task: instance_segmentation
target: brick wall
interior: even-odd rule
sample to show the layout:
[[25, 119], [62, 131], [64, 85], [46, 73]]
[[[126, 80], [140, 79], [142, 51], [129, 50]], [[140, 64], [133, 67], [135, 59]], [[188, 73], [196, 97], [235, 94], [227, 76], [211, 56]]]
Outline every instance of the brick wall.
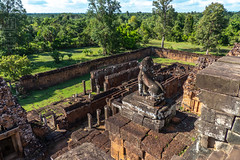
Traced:
[[89, 73], [94, 70], [107, 66], [126, 62], [130, 61], [135, 60], [141, 59], [147, 56], [149, 56], [153, 54], [152, 49], [153, 48], [150, 47], [146, 48], [134, 51], [116, 55], [110, 56], [111, 57], [102, 58], [81, 63], [50, 71], [36, 74], [37, 75], [27, 75], [20, 78], [20, 86], [22, 86], [26, 91], [31, 90], [46, 88], [63, 82], [72, 79], [76, 77], [82, 76]]
[[20, 86], [22, 86], [26, 91], [40, 89], [49, 87], [80, 76], [87, 74], [92, 71], [103, 67], [126, 62], [134, 60], [137, 60], [145, 58], [147, 56], [156, 55], [163, 58], [167, 58], [189, 62], [197, 62], [199, 56], [200, 57], [212, 57], [214, 58], [216, 56], [209, 56], [205, 55], [186, 52], [166, 49], [163, 49], [155, 47], [149, 47], [143, 49], [111, 56], [110, 57], [102, 58], [94, 60], [73, 65], [46, 72], [40, 73], [33, 75], [27, 75], [20, 78]]
[[206, 55], [194, 53], [187, 52], [183, 51], [173, 50], [168, 49], [156, 48], [154, 46], [154, 51], [159, 57], [163, 58], [167, 58], [175, 60], [179, 60], [187, 62], [195, 63], [197, 62], [199, 57], [214, 58], [219, 58], [219, 57], [211, 55]]
[[91, 88], [93, 92], [95, 92], [97, 91], [96, 86], [96, 81], [98, 86], [99, 85], [102, 90], [104, 87], [105, 76], [108, 76], [112, 74], [117, 73], [122, 71], [127, 70], [134, 67], [138, 66], [138, 61], [136, 60], [128, 62], [127, 62], [115, 65], [110, 66], [106, 68], [93, 71], [89, 74], [91, 74]]

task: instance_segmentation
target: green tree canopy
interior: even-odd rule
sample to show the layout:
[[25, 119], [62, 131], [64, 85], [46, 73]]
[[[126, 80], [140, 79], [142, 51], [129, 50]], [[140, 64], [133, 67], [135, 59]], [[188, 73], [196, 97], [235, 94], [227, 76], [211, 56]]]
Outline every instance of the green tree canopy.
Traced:
[[91, 24], [91, 35], [92, 39], [96, 41], [104, 50], [104, 54], [108, 54], [115, 53], [120, 48], [118, 35], [117, 28], [119, 26], [117, 13], [120, 13], [120, 9], [121, 7], [119, 2], [115, 0], [89, 0], [89, 6], [88, 13], [91, 17], [95, 17], [91, 21], [90, 26]]
[[22, 76], [31, 73], [32, 70], [30, 66], [31, 64], [30, 60], [26, 57], [28, 56], [11, 55], [7, 56], [2, 56], [2, 58], [0, 60], [0, 72], [2, 72], [6, 78], [10, 79], [11, 80], [17, 80]]
[[219, 3], [213, 3], [206, 7], [206, 8], [203, 13], [203, 17], [200, 20], [199, 24], [197, 28], [196, 34], [196, 38], [200, 44], [204, 46], [205, 50], [206, 48], [208, 53], [208, 49], [215, 48], [219, 44], [219, 40], [221, 36], [221, 33], [226, 26], [227, 25], [227, 21], [225, 17], [226, 13], [226, 11], [223, 5]]
[[164, 48], [164, 44], [165, 36], [168, 34], [169, 28], [170, 27], [172, 22], [171, 22], [173, 17], [171, 17], [172, 13], [170, 12], [174, 12], [172, 5], [169, 4], [173, 1], [171, 0], [156, 0], [158, 1], [153, 1], [153, 7], [154, 5], [153, 12], [154, 13], [158, 15], [159, 15], [160, 21], [161, 22], [157, 24], [161, 25], [158, 27], [161, 27], [162, 31], [160, 34], [162, 35], [162, 48]]

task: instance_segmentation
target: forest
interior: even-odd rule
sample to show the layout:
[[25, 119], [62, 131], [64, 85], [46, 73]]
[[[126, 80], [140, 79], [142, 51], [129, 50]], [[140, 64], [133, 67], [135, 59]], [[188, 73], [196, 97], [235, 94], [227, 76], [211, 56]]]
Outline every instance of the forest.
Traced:
[[[145, 13], [139, 12], [135, 13], [121, 13], [121, 4], [115, 0], [89, 0], [89, 7], [87, 13], [76, 14], [70, 13], [42, 14], [36, 14], [26, 13], [23, 5], [16, 0], [10, 2], [10, 0], [0, 1], [0, 38], [0, 56], [1, 58], [0, 65], [3, 70], [10, 72], [8, 63], [19, 60], [18, 66], [22, 68], [14, 75], [10, 75], [11, 79], [16, 79], [25, 74], [30, 73], [31, 68], [28, 67], [29, 61], [27, 56], [33, 54], [38, 54], [44, 52], [50, 52], [56, 63], [60, 63], [62, 55], [57, 51], [60, 49], [68, 49], [97, 46], [102, 48], [97, 51], [99, 55], [105, 55], [116, 54], [123, 50], [132, 50], [146, 46], [152, 38], [162, 40], [161, 46], [164, 47], [164, 41], [177, 42], [189, 42], [193, 44], [202, 45], [207, 52], [211, 50], [217, 50], [219, 45], [228, 46], [240, 41], [240, 12], [228, 12], [221, 3], [212, 3], [201, 13], [196, 12], [182, 13], [177, 13], [171, 4], [171, 0], [161, 0], [153, 1], [153, 8], [152, 13]], [[85, 54], [91, 54], [92, 50], [85, 50]], [[70, 59], [72, 54], [68, 54]]]

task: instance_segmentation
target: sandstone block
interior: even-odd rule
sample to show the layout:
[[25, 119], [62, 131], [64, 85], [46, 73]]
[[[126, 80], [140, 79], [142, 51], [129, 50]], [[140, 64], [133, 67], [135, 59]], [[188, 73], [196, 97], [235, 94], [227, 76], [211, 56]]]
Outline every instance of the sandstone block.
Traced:
[[126, 108], [122, 108], [121, 113], [122, 116], [128, 118], [129, 120], [133, 120], [133, 118], [134, 112], [131, 110]]
[[111, 133], [110, 132], [109, 137], [110, 140], [118, 145], [123, 146], [124, 144], [124, 143], [123, 139], [120, 138], [120, 134], [116, 135], [116, 134]]
[[229, 63], [221, 62], [216, 62], [210, 66], [205, 69], [201, 71], [197, 75], [196, 84], [200, 89], [204, 89], [206, 90], [215, 92], [229, 95], [237, 97], [239, 93], [240, 73], [240, 65], [238, 64]]
[[141, 142], [144, 137], [145, 137], [149, 130], [150, 129], [148, 129], [133, 122], [131, 122], [121, 128], [120, 130], [121, 134], [121, 138], [122, 138], [127, 141], [134, 145], [135, 147], [140, 148]]
[[201, 119], [208, 122], [213, 123], [216, 125], [222, 126], [228, 129], [230, 129], [232, 127], [233, 119], [234, 121], [234, 116], [232, 115], [217, 111], [214, 110], [207, 107], [203, 105], [202, 107], [201, 114]]
[[125, 141], [124, 144], [124, 148], [126, 148], [127, 156], [129, 156], [129, 153], [134, 153], [134, 155], [137, 155], [135, 157], [145, 158], [144, 157], [143, 151], [139, 148], [136, 147], [127, 141]]
[[228, 114], [237, 115], [235, 116], [240, 116], [240, 98], [236, 97], [234, 97], [222, 94], [209, 91], [205, 90], [200, 90], [202, 91], [200, 95], [199, 96], [201, 102], [203, 102], [203, 104], [209, 108], [220, 111], [224, 112]]
[[228, 143], [233, 144], [240, 145], [240, 134], [235, 133], [231, 131], [228, 131], [227, 136], [227, 142], [230, 142]]
[[157, 132], [158, 132], [163, 128], [165, 124], [165, 120], [155, 120], [148, 118], [145, 117], [143, 121], [143, 126], [153, 130]]
[[216, 125], [202, 120], [200, 119], [196, 122], [196, 126], [200, 133], [206, 136], [208, 136], [216, 139], [222, 141], [224, 141], [226, 136], [227, 130], [227, 129], [221, 126]]
[[132, 121], [140, 125], [143, 125], [143, 122], [144, 116], [141, 115], [137, 113], [136, 112], [133, 116], [133, 120]]
[[145, 160], [159, 160], [148, 153], [146, 153], [145, 156]]
[[237, 117], [234, 122], [232, 130], [234, 132], [240, 134], [240, 117]]
[[130, 122], [130, 120], [126, 118], [121, 116], [120, 114], [117, 114], [107, 119], [105, 123], [106, 127], [106, 131], [107, 130], [112, 133], [115, 134], [119, 134], [120, 132], [120, 128]]

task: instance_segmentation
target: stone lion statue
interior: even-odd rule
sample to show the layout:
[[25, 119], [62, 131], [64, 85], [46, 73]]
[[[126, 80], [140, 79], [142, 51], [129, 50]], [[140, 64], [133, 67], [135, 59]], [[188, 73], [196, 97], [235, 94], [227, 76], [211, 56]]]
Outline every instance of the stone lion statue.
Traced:
[[151, 99], [158, 100], [162, 100], [163, 98], [164, 90], [161, 84], [154, 80], [154, 72], [153, 68], [154, 64], [152, 59], [151, 57], [147, 57], [143, 59], [143, 60], [140, 64], [140, 71], [138, 76], [139, 94], [141, 96], [150, 96]]

